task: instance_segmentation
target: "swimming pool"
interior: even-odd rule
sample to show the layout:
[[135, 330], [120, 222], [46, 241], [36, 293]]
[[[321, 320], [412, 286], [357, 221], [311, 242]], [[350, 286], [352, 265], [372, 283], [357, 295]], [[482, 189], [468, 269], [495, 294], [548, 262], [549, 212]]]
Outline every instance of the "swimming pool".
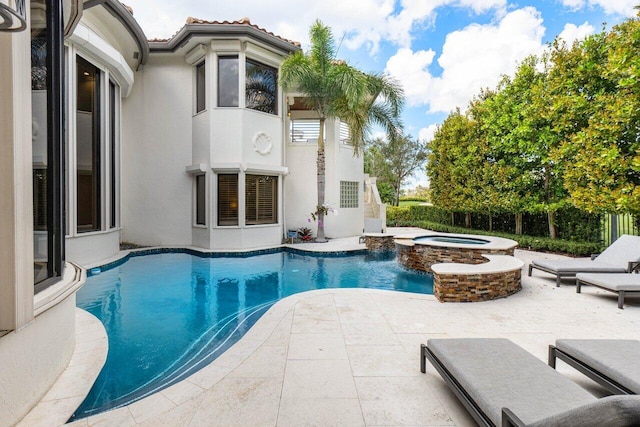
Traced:
[[409, 271], [399, 266], [392, 255], [309, 255], [288, 251], [280, 251], [245, 257], [207, 257], [173, 251], [132, 257], [122, 264], [95, 270], [77, 296], [77, 305], [93, 314], [102, 321], [108, 334], [109, 350], [106, 363], [86, 399], [73, 415], [72, 420], [86, 417], [110, 409], [129, 404], [182, 380], [208, 364], [241, 338], [268, 308], [280, 299], [296, 293], [322, 288], [373, 288], [433, 294], [432, 276]]

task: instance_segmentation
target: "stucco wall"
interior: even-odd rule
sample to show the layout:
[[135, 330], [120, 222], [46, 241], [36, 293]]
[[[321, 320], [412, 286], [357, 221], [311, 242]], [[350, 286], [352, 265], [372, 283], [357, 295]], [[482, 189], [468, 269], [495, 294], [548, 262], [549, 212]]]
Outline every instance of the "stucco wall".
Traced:
[[156, 245], [191, 245], [192, 193], [192, 177], [186, 173], [185, 168], [192, 163], [192, 67], [183, 58], [155, 56], [136, 74], [136, 83], [129, 98], [123, 100], [122, 111], [123, 120], [122, 133], [122, 240], [139, 244]]
[[[326, 126], [326, 141], [325, 145], [326, 165], [326, 171], [325, 203], [337, 210], [338, 215], [330, 214], [325, 217], [325, 235], [330, 238], [346, 237], [361, 234], [364, 220], [363, 195], [363, 157], [353, 157], [353, 151], [350, 146], [339, 143], [339, 129], [336, 123], [328, 122]], [[310, 227], [315, 235], [317, 228], [317, 224], [308, 220], [317, 203], [317, 170], [316, 166], [317, 150], [317, 145], [313, 143], [300, 143], [292, 144], [287, 142], [286, 162], [290, 172], [286, 179], [285, 184], [287, 197], [285, 204], [287, 229], [297, 229], [301, 227]], [[340, 208], [340, 181], [354, 181], [359, 183], [359, 208]]]
[[0, 365], [1, 369], [0, 388], [0, 419], [3, 425], [13, 425], [18, 421], [41, 399], [68, 364], [75, 345], [75, 294], [34, 319], [35, 320], [17, 332], [12, 332], [0, 339]]

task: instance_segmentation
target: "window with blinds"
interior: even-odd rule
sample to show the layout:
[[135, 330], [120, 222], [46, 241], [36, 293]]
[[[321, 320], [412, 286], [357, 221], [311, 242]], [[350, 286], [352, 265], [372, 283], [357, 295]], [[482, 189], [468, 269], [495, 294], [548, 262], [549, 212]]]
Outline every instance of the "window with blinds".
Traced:
[[340, 208], [358, 208], [358, 192], [359, 186], [357, 181], [340, 181]]
[[277, 223], [277, 192], [278, 178], [274, 176], [256, 175], [246, 175], [245, 184], [245, 225], [270, 224]]
[[218, 192], [218, 226], [238, 226], [238, 174], [218, 174]]
[[320, 127], [318, 119], [299, 119], [290, 121], [290, 137], [292, 143], [317, 143]]
[[340, 142], [343, 144], [350, 145], [352, 144], [351, 139], [350, 130], [347, 124], [343, 122], [340, 122]]

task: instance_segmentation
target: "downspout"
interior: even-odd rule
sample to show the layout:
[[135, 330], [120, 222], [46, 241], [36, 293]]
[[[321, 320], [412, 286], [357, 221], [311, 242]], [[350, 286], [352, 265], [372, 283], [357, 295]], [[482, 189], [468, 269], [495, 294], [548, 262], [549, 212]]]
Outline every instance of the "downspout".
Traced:
[[282, 143], [283, 143], [281, 155], [281, 159], [283, 167], [287, 168], [287, 173], [282, 175], [282, 193], [280, 198], [282, 207], [282, 225], [283, 223], [282, 235], [283, 241], [286, 241], [288, 234], [288, 230], [286, 212], [286, 201], [285, 192], [286, 180], [288, 177], [288, 167], [286, 163], [286, 152], [288, 144], [287, 137], [287, 121], [290, 119], [289, 114], [289, 107], [288, 98], [283, 90], [281, 90], [283, 101], [281, 104], [283, 107], [282, 134]]

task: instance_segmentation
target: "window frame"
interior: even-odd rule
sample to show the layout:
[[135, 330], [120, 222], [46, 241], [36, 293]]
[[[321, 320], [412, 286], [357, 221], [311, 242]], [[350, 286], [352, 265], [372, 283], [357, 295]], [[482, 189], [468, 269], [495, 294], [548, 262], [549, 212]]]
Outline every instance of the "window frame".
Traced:
[[46, 289], [60, 280], [64, 273], [65, 253], [65, 188], [64, 181], [65, 173], [64, 134], [65, 104], [64, 81], [64, 57], [63, 12], [61, 0], [46, 1], [46, 49], [47, 53], [46, 58], [47, 74], [46, 78], [47, 98], [47, 166], [46, 170], [47, 182], [47, 233], [48, 237], [47, 250], [47, 276], [41, 281], [34, 284], [34, 293], [36, 294]]
[[356, 209], [360, 207], [360, 198], [359, 196], [360, 184], [358, 181], [354, 181], [340, 180], [340, 209]]
[[[240, 56], [237, 54], [221, 54], [217, 56], [216, 88], [217, 89], [216, 104], [218, 108], [238, 108], [240, 105]], [[235, 59], [237, 72], [235, 75], [235, 81], [236, 93], [231, 95], [235, 95], [235, 102], [231, 102], [230, 105], [223, 105], [221, 101], [221, 95], [223, 92], [222, 87], [230, 87], [234, 86], [233, 84], [221, 81], [221, 61], [230, 60]]]
[[194, 218], [193, 225], [196, 227], [206, 227], [208, 222], [207, 219], [208, 215], [207, 214], [208, 209], [207, 202], [207, 177], [206, 173], [201, 173], [194, 175]]
[[[267, 114], [279, 116], [279, 95], [278, 76], [279, 72], [278, 68], [264, 63], [247, 56], [245, 58], [244, 95], [245, 93], [244, 100], [245, 108], [250, 110], [257, 111]], [[267, 103], [259, 104], [255, 107], [249, 106], [249, 78], [248, 74], [250, 69], [249, 64], [257, 68], [274, 72], [273, 73], [273, 82], [274, 86], [272, 96], [273, 100], [272, 103], [266, 104]], [[268, 112], [264, 109], [256, 108], [261, 105], [269, 105], [270, 107]], [[258, 93], [262, 93], [259, 90]]]
[[[78, 152], [80, 148], [78, 134], [78, 122], [76, 118], [75, 129], [75, 157], [76, 161], [75, 170], [75, 235], [85, 235], [105, 231], [107, 198], [106, 183], [108, 174], [105, 168], [109, 166], [106, 161], [108, 156], [106, 155], [108, 142], [105, 131], [109, 126], [107, 122], [110, 109], [108, 103], [109, 94], [107, 89], [109, 78], [106, 71], [82, 55], [76, 53], [75, 58], [76, 72], [81, 61], [94, 69], [96, 78], [94, 85], [94, 98], [92, 102], [92, 121], [91, 125], [92, 133], [91, 145], [92, 187], [95, 191], [95, 200], [91, 201], [95, 223], [90, 224], [91, 228], [81, 229], [79, 221], [79, 210], [80, 204], [78, 200], [79, 192], [79, 176]], [[81, 111], [78, 104], [78, 76], [76, 75], [75, 83], [76, 91], [74, 110], [76, 114]]]
[[206, 76], [206, 72], [207, 68], [205, 58], [197, 63], [194, 67], [195, 79], [195, 88], [194, 90], [195, 94], [194, 101], [195, 113], [196, 115], [207, 110], [207, 101], [206, 97], [207, 91]]
[[[245, 174], [245, 206], [244, 213], [246, 226], [258, 226], [278, 224], [279, 218], [278, 199], [279, 191], [279, 175], [257, 174]], [[262, 220], [260, 217], [261, 205], [261, 198], [260, 194], [261, 190], [260, 184], [260, 180], [266, 178], [271, 184], [271, 199], [270, 204], [271, 218]], [[253, 181], [257, 182], [255, 189], [255, 202], [252, 201], [249, 196], [250, 186]], [[255, 219], [249, 219], [250, 205], [255, 205]], [[266, 186], [261, 188], [265, 189]]]
[[[218, 172], [216, 175], [216, 226], [221, 228], [228, 227], [234, 227], [236, 228], [240, 226], [240, 172]], [[221, 215], [222, 202], [226, 200], [221, 195], [221, 178], [226, 176], [235, 176], [235, 200], [235, 217]], [[233, 204], [233, 198], [229, 203], [229, 209], [232, 213], [234, 209]], [[226, 221], [233, 222], [234, 218], [236, 223], [221, 223], [222, 217]], [[233, 197], [232, 191], [230, 189], [231, 197]]]

